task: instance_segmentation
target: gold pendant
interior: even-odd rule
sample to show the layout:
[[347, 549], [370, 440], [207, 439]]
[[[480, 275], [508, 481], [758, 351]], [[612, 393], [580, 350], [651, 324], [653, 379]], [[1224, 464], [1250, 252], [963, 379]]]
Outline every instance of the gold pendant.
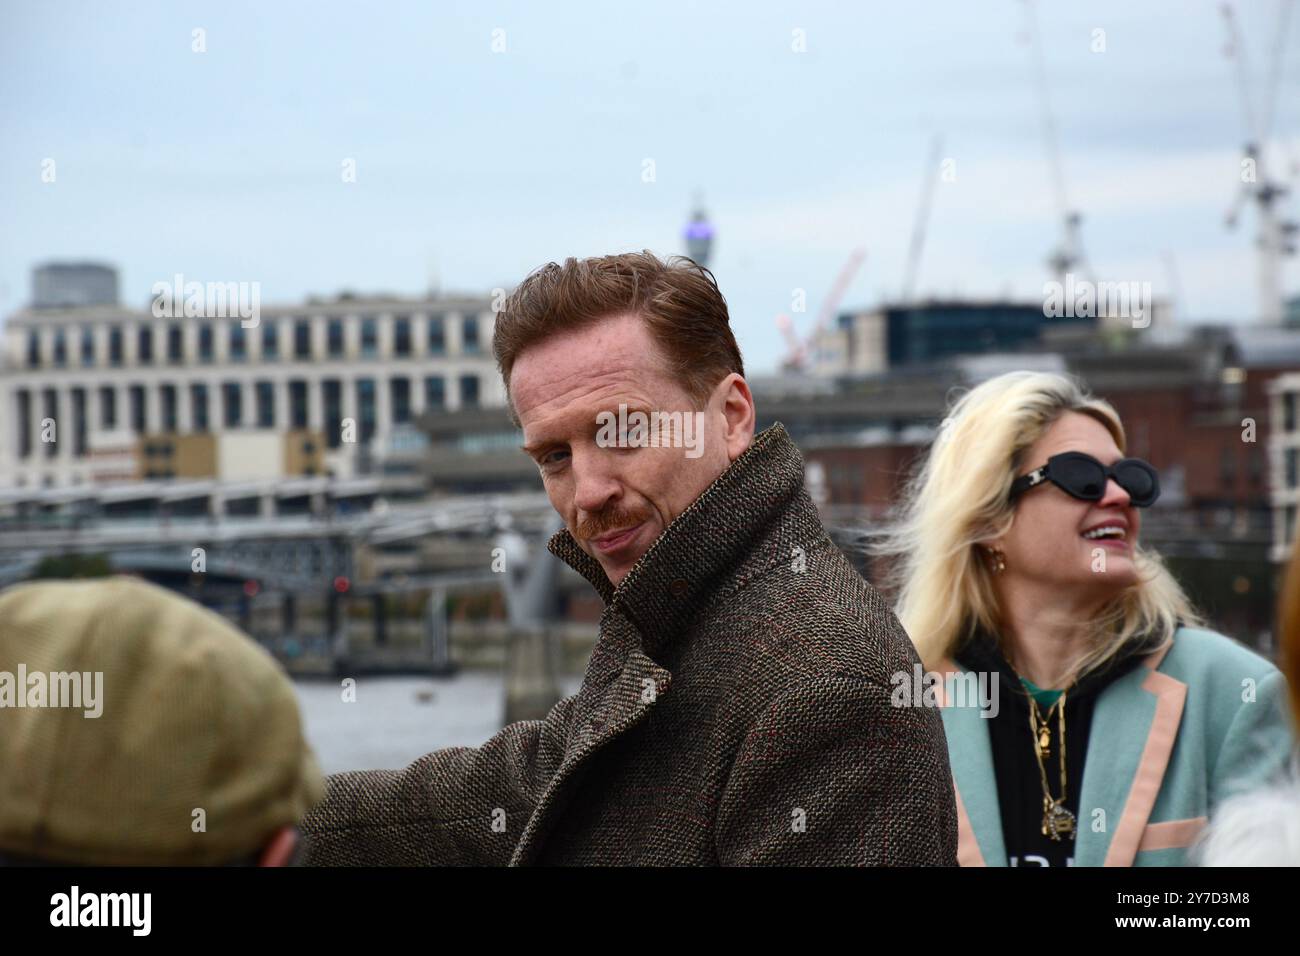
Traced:
[[1038, 741], [1039, 749], [1043, 757], [1048, 757], [1050, 750], [1050, 730], [1045, 723], [1040, 730]]
[[1072, 839], [1074, 834], [1076, 819], [1073, 813], [1063, 806], [1059, 800], [1050, 800], [1044, 796], [1044, 814], [1042, 828], [1042, 834], [1050, 837], [1053, 841], [1060, 842], [1063, 836]]

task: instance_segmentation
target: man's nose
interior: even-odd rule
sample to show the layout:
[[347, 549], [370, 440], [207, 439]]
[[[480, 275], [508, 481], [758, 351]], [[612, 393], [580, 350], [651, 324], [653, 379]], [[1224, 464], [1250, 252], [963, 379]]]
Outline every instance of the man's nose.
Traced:
[[575, 493], [574, 504], [579, 511], [593, 514], [598, 513], [619, 497], [622, 487], [611, 460], [614, 456], [598, 449], [584, 453], [575, 453], [571, 463], [573, 469]]

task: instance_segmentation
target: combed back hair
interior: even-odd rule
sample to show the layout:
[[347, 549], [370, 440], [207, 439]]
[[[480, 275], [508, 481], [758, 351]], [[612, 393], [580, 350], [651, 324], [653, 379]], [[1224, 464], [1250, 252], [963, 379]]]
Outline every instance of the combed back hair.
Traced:
[[[1127, 442], [1118, 414], [1108, 402], [1090, 396], [1074, 378], [1059, 374], [1022, 371], [1004, 374], [981, 384], [957, 398], [907, 488], [898, 519], [873, 550], [893, 559], [885, 584], [894, 597], [897, 614], [927, 668], [939, 669], [978, 628], [1002, 639], [1002, 621], [988, 563], [979, 552], [980, 542], [1006, 534], [1016, 517], [1009, 486], [1025, 463], [1025, 452], [1067, 411], [1089, 415], [1106, 427], [1123, 454]], [[1183, 591], [1157, 555], [1135, 544], [1133, 554], [1140, 581], [1119, 593], [1095, 620], [1090, 650], [1065, 676], [1067, 683], [1100, 666], [1132, 641], [1156, 649], [1171, 640], [1177, 625], [1202, 623]]]
[[[547, 263], [530, 274], [506, 299], [497, 315], [493, 338], [494, 355], [509, 396], [510, 375], [520, 354], [527, 348], [557, 333], [581, 329], [600, 320], [631, 312], [642, 318], [667, 361], [668, 369], [699, 408], [703, 408], [715, 387], [730, 373], [744, 374], [741, 355], [729, 322], [728, 307], [711, 272], [688, 258], [677, 256], [662, 260], [648, 251]], [[512, 419], [517, 422], [512, 400], [508, 405]]]

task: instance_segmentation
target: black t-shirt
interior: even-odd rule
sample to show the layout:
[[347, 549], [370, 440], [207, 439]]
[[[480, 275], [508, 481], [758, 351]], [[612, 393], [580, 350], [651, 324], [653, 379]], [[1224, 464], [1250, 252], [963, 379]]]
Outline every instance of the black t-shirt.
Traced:
[[[988, 726], [1005, 848], [1010, 866], [1065, 866], [1073, 864], [1074, 838], [1064, 837], [1058, 842], [1042, 834], [1043, 792], [1034, 736], [1029, 722], [1029, 694], [990, 634], [978, 632], [954, 655], [957, 662], [970, 670], [998, 673], [999, 708], [995, 717], [982, 719]], [[1075, 815], [1077, 832], [1092, 825], [1090, 810], [1080, 815], [1079, 803], [1093, 711], [1099, 691], [1138, 665], [1152, 645], [1134, 641], [1102, 669], [1088, 673], [1067, 691], [1065, 707], [1067, 795], [1063, 805]], [[1052, 711], [1050, 753], [1043, 763], [1052, 797], [1060, 797], [1060, 761], [1058, 712]], [[1040, 715], [1048, 709], [1040, 705]]]

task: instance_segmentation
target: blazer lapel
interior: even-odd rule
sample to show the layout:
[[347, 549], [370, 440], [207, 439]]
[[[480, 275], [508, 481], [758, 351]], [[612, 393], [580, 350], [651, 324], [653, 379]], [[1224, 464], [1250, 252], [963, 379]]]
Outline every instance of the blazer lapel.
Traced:
[[952, 661], [945, 661], [940, 670], [945, 674], [945, 685], [936, 685], [935, 690], [940, 702], [954, 782], [958, 820], [958, 865], [963, 866], [1007, 866], [987, 720], [979, 706], [949, 706], [954, 697], [952, 685], [953, 675], [962, 671]]
[[[1148, 656], [1142, 665], [1101, 692], [1094, 710], [1082, 787], [1075, 864], [1081, 866], [1132, 866], [1166, 772], [1185, 704], [1188, 685], [1156, 670], [1167, 652], [1167, 647]], [[1099, 822], [1094, 813], [1099, 808], [1106, 816]], [[1094, 828], [1097, 822], [1104, 824], [1100, 830]]]
[[619, 674], [589, 711], [575, 715], [575, 722], [570, 729], [565, 757], [560, 767], [546, 786], [511, 858], [510, 865], [525, 865], [535, 859], [550, 828], [562, 808], [566, 786], [580, 769], [585, 760], [601, 747], [638, 724], [668, 690], [672, 675], [635, 647], [629, 654]]

